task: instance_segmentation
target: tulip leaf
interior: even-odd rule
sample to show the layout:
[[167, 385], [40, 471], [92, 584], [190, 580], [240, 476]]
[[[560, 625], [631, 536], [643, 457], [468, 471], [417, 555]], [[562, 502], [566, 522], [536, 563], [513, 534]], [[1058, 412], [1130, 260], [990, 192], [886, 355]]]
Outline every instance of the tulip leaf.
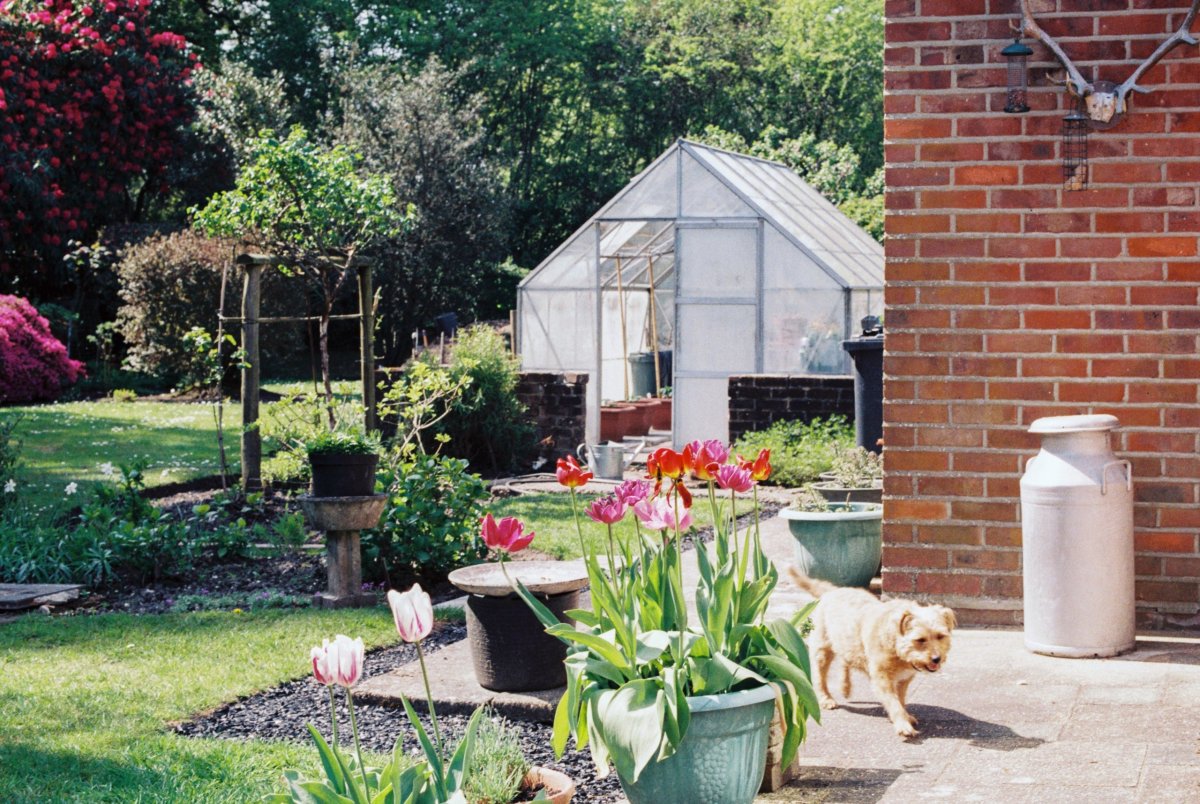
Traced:
[[341, 794], [345, 793], [352, 785], [348, 783], [349, 771], [340, 755], [335, 748], [331, 748], [316, 728], [310, 724], [306, 724], [317, 746], [318, 752], [327, 778], [334, 792]]
[[594, 713], [605, 746], [621, 778], [628, 782], [636, 782], [643, 769], [657, 757], [662, 740], [665, 709], [664, 693], [658, 679], [637, 679], [626, 684], [617, 690], [605, 690], [594, 698]]
[[547, 633], [565, 640], [583, 645], [591, 650], [626, 674], [631, 670], [629, 661], [622, 654], [619, 648], [611, 641], [599, 635], [577, 630], [572, 626], [564, 624], [559, 624], [546, 629]]
[[444, 768], [441, 757], [436, 747], [427, 734], [408, 698], [402, 695], [401, 699], [410, 723], [413, 727], [427, 759], [427, 763], [432, 773], [432, 780], [438, 795], [443, 799], [447, 797]]
[[556, 707], [553, 728], [551, 744], [556, 758], [560, 760], [565, 751], [570, 733], [571, 713], [571, 697], [569, 691], [562, 695]]
[[518, 595], [533, 612], [546, 629], [562, 623], [551, 610], [527, 589], [519, 579], [513, 579], [513, 585]]
[[806, 646], [798, 631], [787, 619], [776, 619], [767, 624], [768, 629], [780, 647], [786, 652], [787, 656], [792, 662], [799, 666], [804, 673], [811, 678], [811, 670], [809, 656]]
[[354, 804], [355, 800], [337, 793], [324, 782], [308, 781], [306, 782], [292, 782], [290, 786], [292, 794], [291, 800], [296, 804]]
[[446, 774], [446, 791], [452, 793], [463, 789], [465, 779], [469, 776], [475, 749], [476, 736], [484, 710], [480, 707], [476, 709], [471, 718], [456, 751], [450, 761]]
[[792, 686], [799, 701], [808, 715], [812, 717], [816, 722], [820, 723], [820, 708], [809, 675], [786, 659], [767, 655], [750, 656], [749, 662], [757, 662], [778, 679], [786, 681]]

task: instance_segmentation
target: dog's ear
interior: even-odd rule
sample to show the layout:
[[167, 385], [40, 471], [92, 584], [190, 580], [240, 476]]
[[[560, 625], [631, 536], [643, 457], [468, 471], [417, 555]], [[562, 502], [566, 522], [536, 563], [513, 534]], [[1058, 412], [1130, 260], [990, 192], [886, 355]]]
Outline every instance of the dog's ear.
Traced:
[[902, 635], [906, 633], [913, 618], [913, 612], [909, 609], [905, 608], [901, 613], [897, 625], [898, 633]]
[[939, 613], [944, 624], [947, 630], [952, 630], [957, 627], [957, 621], [956, 616], [952, 609], [945, 607], [940, 607], [940, 612]]

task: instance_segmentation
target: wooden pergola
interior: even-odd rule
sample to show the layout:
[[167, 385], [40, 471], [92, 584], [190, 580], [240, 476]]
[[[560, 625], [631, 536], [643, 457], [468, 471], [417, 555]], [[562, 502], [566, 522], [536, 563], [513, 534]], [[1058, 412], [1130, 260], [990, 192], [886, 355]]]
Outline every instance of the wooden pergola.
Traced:
[[[246, 253], [236, 256], [235, 263], [243, 271], [243, 290], [240, 316], [227, 317], [220, 311], [221, 322], [240, 322], [245, 363], [241, 373], [242, 430], [240, 451], [242, 488], [246, 490], [261, 489], [261, 435], [258, 427], [261, 374], [260, 359], [260, 324], [306, 322], [320, 320], [316, 316], [260, 317], [262, 271], [264, 267], [285, 263], [285, 259], [272, 255]], [[370, 259], [355, 258], [350, 267], [357, 270], [359, 313], [330, 316], [331, 320], [357, 319], [360, 324], [360, 366], [365, 429], [369, 432], [377, 429], [375, 398], [374, 315], [372, 307], [373, 289]]]

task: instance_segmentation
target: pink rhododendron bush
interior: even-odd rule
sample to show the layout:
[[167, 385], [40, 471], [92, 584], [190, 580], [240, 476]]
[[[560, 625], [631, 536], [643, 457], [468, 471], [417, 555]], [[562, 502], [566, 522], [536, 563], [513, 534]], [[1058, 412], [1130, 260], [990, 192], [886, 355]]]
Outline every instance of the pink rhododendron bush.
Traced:
[[83, 364], [68, 357], [65, 346], [51, 333], [48, 323], [27, 300], [16, 296], [0, 295], [0, 403], [6, 403], [53, 400], [67, 387], [84, 375]]

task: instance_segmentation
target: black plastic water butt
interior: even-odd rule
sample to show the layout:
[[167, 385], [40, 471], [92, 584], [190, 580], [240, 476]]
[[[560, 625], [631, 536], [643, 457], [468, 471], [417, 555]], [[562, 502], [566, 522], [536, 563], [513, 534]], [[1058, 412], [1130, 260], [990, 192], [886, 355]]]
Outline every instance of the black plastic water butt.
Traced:
[[868, 316], [862, 319], [863, 334], [858, 337], [844, 340], [843, 347], [849, 354], [853, 363], [856, 444], [875, 453], [881, 453], [883, 396], [883, 351], [884, 337], [882, 325], [878, 317]]

